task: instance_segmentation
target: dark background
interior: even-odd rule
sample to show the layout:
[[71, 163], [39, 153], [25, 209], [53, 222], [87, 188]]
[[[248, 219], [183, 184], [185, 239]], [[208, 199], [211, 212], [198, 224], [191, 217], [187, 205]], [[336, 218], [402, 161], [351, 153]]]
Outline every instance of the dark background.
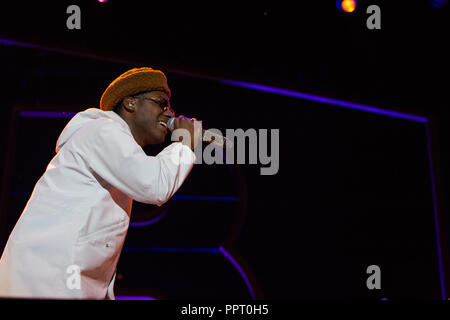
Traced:
[[[177, 112], [202, 119], [205, 125], [218, 128], [280, 128], [280, 172], [274, 176], [259, 176], [259, 165], [231, 166], [196, 166], [177, 195], [235, 196], [239, 201], [190, 201], [179, 198], [168, 202], [166, 216], [151, 226], [130, 228], [125, 247], [147, 249], [125, 251], [119, 263], [118, 295], [148, 295], [160, 298], [250, 298], [245, 285], [226, 259], [214, 252], [158, 251], [154, 248], [215, 248], [222, 245], [236, 256], [250, 278], [258, 297], [282, 299], [293, 298], [442, 298], [426, 127], [423, 123], [343, 108], [321, 103], [227, 85], [216, 80], [229, 79], [259, 83], [428, 117], [429, 121], [444, 264], [446, 271], [449, 181], [448, 100], [445, 95], [448, 88], [448, 5], [438, 9], [430, 1], [360, 2], [357, 10], [351, 15], [338, 10], [334, 1], [329, 2], [292, 4], [270, 2], [247, 5], [232, 2], [203, 4], [151, 3], [112, 0], [104, 4], [96, 1], [24, 2], [3, 2], [0, 6], [0, 54], [3, 151], [2, 164], [4, 171], [2, 190], [3, 245], [37, 180], [54, 154], [54, 143], [68, 119], [39, 119], [16, 117], [12, 109], [75, 111], [97, 106], [101, 93], [112, 80], [127, 69], [144, 65], [163, 70], [167, 74], [173, 94], [171, 102]], [[378, 264], [382, 272], [382, 290], [368, 290], [365, 284], [367, 265]], [[375, 3], [381, 7], [381, 30], [367, 30], [365, 7]], [[72, 3], [81, 7], [81, 30], [68, 30], [66, 9]], [[133, 219], [143, 221], [162, 213], [153, 207], [135, 203]], [[145, 149], [150, 154], [157, 153], [157, 147]]]

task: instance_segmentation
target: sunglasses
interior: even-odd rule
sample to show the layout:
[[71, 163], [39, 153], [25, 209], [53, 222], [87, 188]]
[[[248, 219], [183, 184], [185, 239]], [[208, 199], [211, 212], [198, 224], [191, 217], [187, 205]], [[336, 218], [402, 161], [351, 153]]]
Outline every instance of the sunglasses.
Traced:
[[145, 100], [149, 100], [159, 105], [159, 106], [163, 111], [164, 112], [168, 110], [172, 111], [173, 113], [173, 109], [171, 108], [169, 103], [168, 100], [163, 99], [163, 100], [156, 99], [152, 98], [144, 97], [136, 97], [136, 98]]

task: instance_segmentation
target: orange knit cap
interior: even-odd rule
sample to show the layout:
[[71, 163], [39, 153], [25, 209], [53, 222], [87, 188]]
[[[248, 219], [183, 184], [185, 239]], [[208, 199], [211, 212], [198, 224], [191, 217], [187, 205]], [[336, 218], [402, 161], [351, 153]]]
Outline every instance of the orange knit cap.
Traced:
[[162, 71], [153, 69], [148, 67], [143, 67], [141, 68], [134, 68], [123, 73], [110, 84], [101, 96], [100, 105], [101, 110], [106, 111], [112, 110], [123, 98], [147, 91], [154, 91], [156, 90], [165, 92], [170, 98], [171, 92], [168, 86], [166, 77]]

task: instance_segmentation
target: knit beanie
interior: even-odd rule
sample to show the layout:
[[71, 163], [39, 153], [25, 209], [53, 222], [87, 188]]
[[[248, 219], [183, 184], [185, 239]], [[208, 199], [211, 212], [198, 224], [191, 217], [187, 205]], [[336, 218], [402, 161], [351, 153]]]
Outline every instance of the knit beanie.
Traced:
[[100, 106], [101, 110], [106, 111], [112, 110], [123, 98], [147, 91], [164, 91], [170, 98], [171, 92], [168, 86], [166, 77], [162, 71], [153, 69], [148, 67], [143, 67], [141, 68], [134, 68], [122, 74], [112, 82], [109, 85], [103, 93], [100, 100]]

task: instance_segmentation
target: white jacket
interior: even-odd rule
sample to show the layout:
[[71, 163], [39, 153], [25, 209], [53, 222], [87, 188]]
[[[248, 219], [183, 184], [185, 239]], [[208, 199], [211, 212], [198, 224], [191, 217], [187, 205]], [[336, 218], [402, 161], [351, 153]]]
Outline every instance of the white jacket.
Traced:
[[[128, 228], [133, 200], [161, 206], [177, 191], [193, 167], [195, 156], [191, 149], [178, 142], [171, 144], [156, 156], [147, 156], [141, 147], [136, 143], [126, 122], [114, 112], [91, 108], [75, 115], [63, 130], [57, 142], [55, 157], [49, 163], [45, 172], [36, 184], [32, 194], [10, 236], [0, 261], [0, 297], [52, 298], [63, 299], [114, 299], [113, 289], [116, 267]], [[78, 279], [77, 267], [80, 272]]]

